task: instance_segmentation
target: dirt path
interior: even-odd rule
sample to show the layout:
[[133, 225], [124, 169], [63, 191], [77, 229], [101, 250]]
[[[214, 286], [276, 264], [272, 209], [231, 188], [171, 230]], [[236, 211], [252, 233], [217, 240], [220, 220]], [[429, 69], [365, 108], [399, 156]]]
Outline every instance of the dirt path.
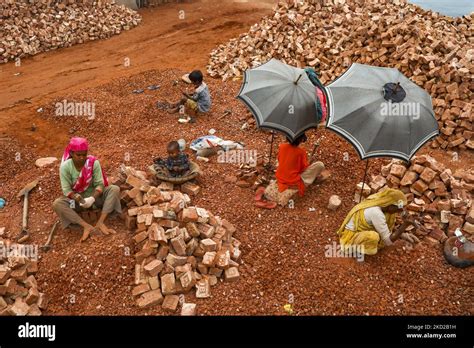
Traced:
[[[17, 138], [20, 143], [33, 146], [39, 154], [45, 154], [62, 146], [69, 135], [68, 130], [58, 127], [55, 123], [41, 120], [35, 111], [60, 93], [70, 92], [83, 88], [95, 87], [120, 76], [128, 76], [152, 69], [178, 68], [186, 71], [195, 68], [205, 71], [209, 53], [212, 48], [245, 31], [262, 17], [270, 12], [276, 0], [241, 1], [229, 0], [203, 0], [178, 4], [169, 4], [155, 8], [143, 9], [139, 11], [143, 18], [142, 24], [136, 28], [109, 39], [86, 43], [68, 48], [44, 53], [23, 59], [19, 68], [12, 62], [0, 65], [0, 143], [2, 138]], [[33, 123], [37, 131], [30, 131]], [[124, 66], [127, 61], [130, 65]]]

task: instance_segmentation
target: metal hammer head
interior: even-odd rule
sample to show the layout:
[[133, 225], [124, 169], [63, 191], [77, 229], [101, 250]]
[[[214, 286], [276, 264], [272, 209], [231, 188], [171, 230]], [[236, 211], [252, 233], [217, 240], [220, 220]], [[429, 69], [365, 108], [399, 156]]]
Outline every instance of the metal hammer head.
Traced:
[[27, 193], [29, 193], [33, 188], [37, 186], [38, 182], [38, 179], [35, 180], [29, 183], [24, 187], [21, 189], [17, 195], [18, 199], [19, 198]]

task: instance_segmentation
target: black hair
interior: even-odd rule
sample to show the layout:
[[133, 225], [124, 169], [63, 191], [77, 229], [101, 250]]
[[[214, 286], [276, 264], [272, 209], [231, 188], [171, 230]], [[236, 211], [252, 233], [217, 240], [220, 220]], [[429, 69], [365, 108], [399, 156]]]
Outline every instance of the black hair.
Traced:
[[307, 137], [305, 133], [304, 133], [300, 135], [293, 140], [291, 140], [288, 136], [286, 137], [288, 142], [293, 146], [298, 146], [303, 142], [307, 141]]
[[189, 75], [189, 79], [190, 79], [192, 83], [197, 82], [201, 83], [203, 80], [203, 75], [201, 71], [199, 70], [193, 70]]
[[168, 152], [172, 151], [179, 150], [180, 146], [179, 148], [179, 143], [176, 141], [172, 141], [170, 142], [169, 142], [167, 146], [167, 150]]

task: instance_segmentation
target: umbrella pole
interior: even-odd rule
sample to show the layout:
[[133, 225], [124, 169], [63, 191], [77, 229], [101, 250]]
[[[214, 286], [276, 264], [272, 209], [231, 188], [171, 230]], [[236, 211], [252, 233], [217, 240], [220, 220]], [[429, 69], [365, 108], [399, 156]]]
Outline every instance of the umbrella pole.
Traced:
[[361, 190], [359, 202], [360, 203], [362, 199], [363, 193], [363, 191], [364, 187], [367, 174], [369, 162], [369, 159], [367, 159], [365, 171], [363, 180], [363, 184]]
[[271, 142], [270, 149], [269, 160], [268, 165], [270, 168], [271, 164], [272, 157], [273, 147], [274, 137], [274, 133], [272, 130], [271, 134], [272, 132]]

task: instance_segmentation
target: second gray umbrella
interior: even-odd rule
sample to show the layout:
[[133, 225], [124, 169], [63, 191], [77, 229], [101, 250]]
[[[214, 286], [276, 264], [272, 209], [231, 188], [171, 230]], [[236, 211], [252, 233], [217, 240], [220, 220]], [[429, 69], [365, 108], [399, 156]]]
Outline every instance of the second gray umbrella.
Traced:
[[328, 115], [327, 128], [331, 129], [344, 137], [354, 145], [362, 159], [374, 157], [394, 157], [408, 161], [422, 145], [439, 134], [438, 124], [434, 116], [431, 98], [429, 94], [406, 77], [398, 69], [378, 67], [354, 63], [344, 74], [326, 87], [328, 98]]

